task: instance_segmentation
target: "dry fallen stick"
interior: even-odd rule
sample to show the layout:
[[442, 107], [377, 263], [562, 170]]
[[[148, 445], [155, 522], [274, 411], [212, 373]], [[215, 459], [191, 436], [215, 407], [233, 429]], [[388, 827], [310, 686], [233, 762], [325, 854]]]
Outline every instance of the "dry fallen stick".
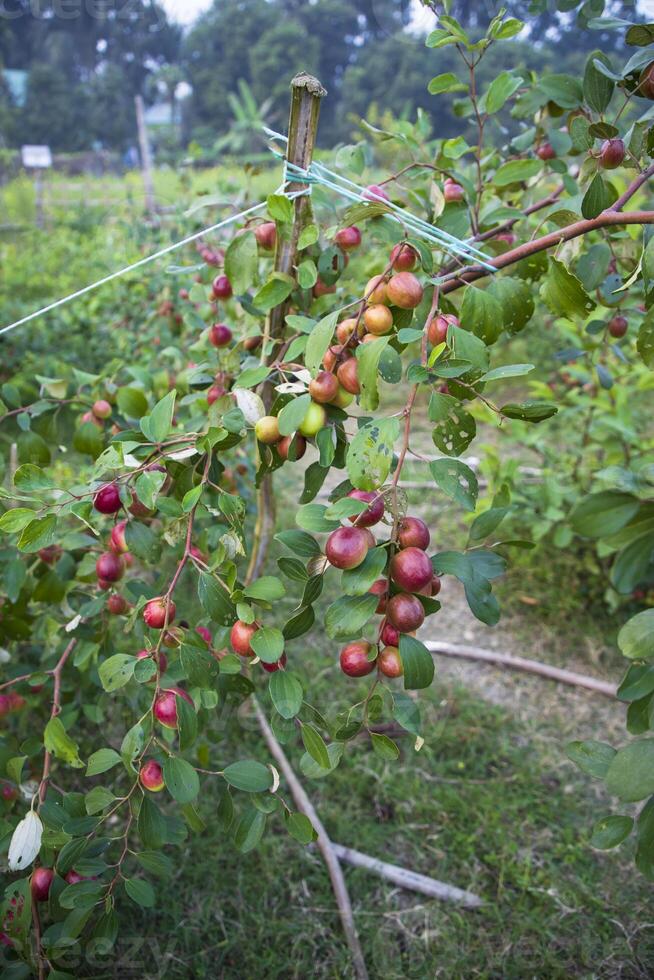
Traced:
[[390, 864], [353, 849], [332, 842], [332, 848], [340, 860], [372, 872], [402, 888], [421, 893], [433, 898], [456, 903], [468, 908], [478, 908], [483, 904], [482, 899], [474, 894], [396, 865]]
[[425, 646], [430, 652], [450, 657], [487, 662], [494, 665], [523, 671], [548, 678], [555, 681], [573, 686], [582, 687], [610, 698], [616, 698], [616, 685], [592, 677], [540, 662], [520, 657], [504, 655], [480, 648], [439, 641], [426, 641]]

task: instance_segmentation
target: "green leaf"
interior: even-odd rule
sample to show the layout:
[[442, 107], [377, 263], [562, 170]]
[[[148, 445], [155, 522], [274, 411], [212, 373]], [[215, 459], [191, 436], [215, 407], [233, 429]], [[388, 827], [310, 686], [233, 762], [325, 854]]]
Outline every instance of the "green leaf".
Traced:
[[654, 792], [654, 738], [646, 738], [631, 743], [618, 751], [613, 758], [607, 770], [605, 779], [607, 790], [612, 794], [627, 802], [639, 801]]
[[336, 325], [338, 321], [338, 312], [329, 314], [318, 321], [309, 334], [305, 350], [305, 366], [314, 376], [320, 369], [322, 360], [331, 343]]
[[311, 402], [311, 398], [309, 394], [304, 394], [295, 397], [284, 406], [279, 413], [278, 418], [279, 430], [282, 436], [286, 436], [291, 435], [298, 430], [306, 415], [308, 409]]
[[496, 172], [492, 182], [497, 187], [504, 187], [514, 183], [526, 181], [540, 173], [542, 166], [540, 160], [529, 159], [521, 160], [509, 161], [501, 165]]
[[317, 281], [318, 277], [318, 271], [314, 262], [310, 259], [306, 259], [297, 266], [296, 272], [298, 283], [301, 289], [309, 289], [313, 287]]
[[654, 319], [648, 317], [639, 328], [637, 339], [637, 350], [644, 364], [649, 368], [654, 369]]
[[133, 419], [141, 419], [148, 411], [148, 401], [144, 392], [138, 388], [122, 386], [118, 390], [116, 396], [117, 405], [121, 412], [126, 418]]
[[389, 342], [389, 337], [380, 337], [368, 343], [359, 344], [355, 351], [358, 364], [357, 372], [361, 391], [359, 401], [361, 408], [365, 410], [374, 410], [378, 407], [379, 401], [378, 384], [380, 359]]
[[302, 557], [308, 558], [316, 556], [320, 554], [321, 550], [319, 545], [311, 535], [303, 531], [294, 529], [281, 532], [275, 535], [275, 539], [284, 545], [296, 554]]
[[114, 794], [104, 787], [100, 786], [96, 786], [90, 792], [85, 795], [85, 806], [87, 814], [92, 815], [96, 814], [104, 810], [113, 803], [115, 798]]
[[142, 851], [135, 854], [135, 857], [137, 861], [146, 871], [159, 877], [170, 877], [174, 871], [174, 866], [172, 860], [164, 854], [153, 851]]
[[21, 531], [36, 517], [36, 511], [26, 508], [18, 507], [7, 511], [0, 518], [0, 530], [9, 533], [13, 533]]
[[55, 485], [43, 470], [39, 467], [30, 463], [26, 463], [18, 467], [14, 475], [13, 482], [16, 489], [29, 492], [37, 492], [54, 488]]
[[83, 768], [84, 764], [80, 758], [77, 744], [68, 735], [60, 718], [55, 715], [47, 724], [44, 731], [44, 744], [47, 751], [54, 755], [59, 759], [75, 768]]
[[277, 627], [262, 627], [252, 636], [251, 643], [252, 648], [257, 656], [265, 663], [276, 663], [281, 657], [284, 651], [284, 638], [282, 633]]
[[554, 403], [537, 400], [529, 400], [522, 403], [508, 403], [500, 407], [501, 414], [508, 418], [536, 424], [553, 416], [558, 412], [558, 408]]
[[231, 626], [236, 620], [236, 613], [234, 604], [225, 588], [210, 574], [206, 572], [201, 572], [198, 581], [198, 595], [200, 603], [206, 614], [215, 622], [223, 626]]
[[629, 702], [636, 701], [645, 697], [654, 691], [654, 665], [649, 665], [631, 664], [628, 669], [625, 676], [619, 686], [617, 692], [617, 698], [622, 701]]
[[513, 336], [523, 330], [533, 315], [535, 306], [531, 288], [525, 283], [519, 279], [504, 276], [496, 277], [492, 278], [487, 288], [488, 294], [500, 303], [503, 328]]
[[516, 377], [523, 376], [534, 370], [534, 365], [530, 364], [514, 364], [510, 365], [506, 365], [495, 368], [485, 373], [479, 380], [486, 383], [509, 377]]
[[648, 609], [635, 615], [622, 626], [617, 638], [618, 646], [625, 657], [635, 660], [647, 660], [654, 657], [654, 609]]
[[399, 758], [400, 751], [396, 743], [387, 736], [383, 734], [371, 732], [370, 738], [373, 749], [375, 753], [385, 760], [394, 761]]
[[617, 752], [611, 745], [594, 740], [586, 741], [574, 741], [566, 745], [566, 753], [569, 759], [577, 765], [583, 771], [596, 778], [604, 779]]
[[633, 818], [625, 815], [610, 815], [600, 819], [593, 827], [590, 843], [592, 847], [604, 850], [618, 846], [630, 835], [633, 829]]
[[148, 882], [142, 879], [124, 879], [124, 885], [125, 891], [129, 897], [138, 905], [144, 908], [153, 908], [156, 903], [154, 890]]
[[140, 421], [140, 428], [146, 438], [155, 443], [161, 443], [171, 431], [176, 397], [176, 390], [172, 390], [165, 395], [154, 407], [149, 415], [144, 417]]
[[392, 693], [393, 703], [393, 716], [398, 723], [406, 730], [417, 736], [421, 735], [421, 721], [420, 708], [416, 700], [403, 692], [394, 690]]
[[302, 250], [317, 242], [319, 238], [319, 227], [315, 224], [311, 223], [302, 229], [298, 241], [298, 250]]
[[138, 831], [141, 839], [146, 847], [160, 849], [167, 841], [167, 831], [165, 818], [150, 796], [145, 795], [142, 799], [138, 817]]
[[460, 315], [461, 327], [471, 332], [487, 345], [493, 344], [498, 338], [502, 330], [504, 320], [502, 308], [499, 301], [487, 290], [482, 290], [472, 286], [467, 286], [464, 292]]
[[599, 172], [593, 178], [587, 189], [582, 201], [581, 210], [583, 217], [588, 220], [596, 217], [603, 211], [610, 206], [615, 198], [608, 187]]
[[594, 61], [599, 60], [610, 68], [610, 60], [602, 51], [596, 50], [587, 57], [583, 81], [583, 92], [585, 100], [592, 109], [602, 115], [608, 107], [612, 97], [615, 86], [612, 80], [608, 78], [596, 68]]
[[429, 466], [433, 479], [446, 495], [469, 511], [475, 510], [478, 494], [478, 482], [474, 473], [467, 465], [456, 459], [441, 459], [430, 462]]
[[640, 502], [636, 497], [618, 491], [609, 490], [585, 496], [573, 509], [570, 515], [570, 522], [575, 532], [583, 536], [593, 538], [606, 537], [615, 533], [627, 525], [639, 510]]
[[286, 590], [281, 580], [273, 576], [263, 576], [256, 580], [249, 586], [243, 589], [243, 594], [248, 597], [254, 599], [259, 599], [267, 601], [272, 601], [280, 599], [286, 595]]
[[251, 807], [246, 810], [237, 823], [234, 830], [234, 839], [235, 845], [241, 853], [247, 853], [256, 847], [261, 839], [265, 828], [266, 818], [266, 814], [253, 807]]
[[552, 257], [549, 261], [549, 267], [548, 272], [540, 288], [540, 294], [544, 301], [555, 316], [563, 316], [573, 320], [577, 317], [585, 317], [596, 308], [596, 304], [585, 291], [578, 278], [571, 273], [561, 261]]
[[33, 553], [51, 545], [55, 542], [57, 535], [57, 520], [56, 515], [50, 514], [41, 518], [37, 518], [31, 521], [24, 528], [17, 542], [17, 546], [20, 551], [27, 553]]
[[550, 74], [541, 76], [538, 87], [546, 94], [547, 98], [563, 108], [575, 108], [583, 103], [583, 93], [581, 83], [576, 77], [566, 74]]
[[331, 773], [338, 765], [342, 757], [344, 748], [342, 742], [331, 742], [327, 748], [329, 760], [329, 768], [325, 768], [316, 762], [308, 752], [304, 753], [300, 761], [300, 768], [303, 774], [308, 778], [316, 779], [323, 778]]
[[303, 693], [302, 685], [295, 675], [286, 670], [278, 670], [270, 676], [269, 685], [270, 696], [277, 712], [285, 719], [291, 719], [297, 715], [302, 705]]
[[403, 665], [404, 689], [409, 690], [423, 689], [430, 686], [433, 679], [435, 670], [433, 658], [423, 643], [407, 634], [401, 634], [399, 645], [400, 657]]
[[121, 762], [121, 757], [116, 751], [110, 748], [104, 748], [95, 752], [89, 757], [87, 765], [86, 776], [94, 776], [105, 772]]
[[317, 533], [325, 533], [330, 532], [338, 528], [341, 523], [337, 520], [330, 520], [325, 516], [327, 508], [321, 504], [310, 503], [300, 507], [296, 515], [296, 523], [305, 530]]
[[293, 219], [293, 205], [290, 199], [282, 194], [270, 194], [267, 199], [267, 207], [268, 213], [272, 219], [281, 223], [290, 223]]
[[374, 581], [380, 577], [386, 565], [387, 559], [387, 550], [381, 546], [369, 550], [363, 562], [355, 568], [343, 571], [341, 578], [342, 588], [345, 595], [360, 595], [368, 592]]
[[261, 287], [252, 300], [254, 306], [259, 310], [266, 313], [286, 300], [294, 288], [294, 280], [289, 276], [278, 273], [273, 273], [266, 283]]
[[105, 691], [111, 692], [120, 688], [127, 684], [133, 675], [137, 661], [135, 657], [123, 654], [116, 654], [99, 664], [98, 671], [102, 685]]
[[487, 113], [492, 114], [497, 112], [503, 107], [506, 102], [520, 87], [523, 83], [523, 79], [519, 75], [515, 75], [509, 71], [503, 71], [492, 81], [485, 95], [485, 109]]
[[432, 78], [428, 85], [428, 92], [433, 95], [441, 94], [446, 92], [463, 91], [467, 89], [467, 86], [461, 82], [457, 76], [451, 72], [446, 72]]
[[399, 434], [399, 422], [397, 418], [370, 421], [361, 427], [350, 443], [347, 454], [347, 468], [349, 479], [355, 488], [369, 491], [377, 489], [385, 482], [390, 470], [393, 456], [393, 446]]
[[316, 840], [318, 836], [309, 819], [305, 814], [297, 812], [285, 814], [285, 826], [290, 835], [300, 843], [306, 845]]
[[378, 600], [377, 596], [369, 594], [354, 596], [344, 596], [338, 599], [328, 607], [325, 617], [325, 624], [328, 636], [333, 639], [342, 639], [358, 635], [365, 624], [375, 612]]
[[323, 769], [329, 769], [331, 765], [330, 757], [325, 743], [322, 737], [315, 727], [306, 723], [301, 726], [302, 741], [307, 752], [316, 763]]
[[224, 778], [230, 786], [245, 792], [265, 792], [272, 786], [273, 778], [270, 768], [258, 762], [250, 760], [233, 763], [223, 771]]
[[429, 417], [431, 421], [436, 423], [432, 433], [432, 439], [439, 450], [448, 456], [457, 456], [466, 450], [475, 437], [476, 433], [476, 423], [474, 418], [466, 411], [458, 400], [454, 397], [436, 392], [432, 392], [429, 404]]
[[246, 230], [232, 239], [225, 253], [225, 273], [229, 279], [235, 294], [243, 294], [253, 283], [256, 275], [258, 263], [258, 253], [256, 237], [253, 232]]
[[166, 787], [175, 800], [182, 804], [188, 803], [195, 799], [199, 793], [200, 785], [198, 774], [188, 762], [182, 758], [168, 756], [165, 761], [163, 768], [163, 774]]

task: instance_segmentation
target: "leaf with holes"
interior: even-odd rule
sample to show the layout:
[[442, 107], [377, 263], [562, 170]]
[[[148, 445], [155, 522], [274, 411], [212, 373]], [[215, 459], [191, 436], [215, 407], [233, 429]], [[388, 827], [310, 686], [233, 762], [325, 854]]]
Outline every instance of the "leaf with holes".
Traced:
[[467, 465], [456, 459], [443, 459], [432, 461], [429, 465], [430, 471], [437, 485], [452, 499], [469, 511], [475, 511], [478, 494], [478, 481], [473, 471]]
[[430, 399], [429, 408], [429, 418], [436, 423], [432, 433], [432, 438], [437, 448], [448, 456], [457, 456], [466, 450], [475, 437], [476, 433], [476, 423], [474, 418], [466, 411], [458, 400], [449, 395], [433, 392]]

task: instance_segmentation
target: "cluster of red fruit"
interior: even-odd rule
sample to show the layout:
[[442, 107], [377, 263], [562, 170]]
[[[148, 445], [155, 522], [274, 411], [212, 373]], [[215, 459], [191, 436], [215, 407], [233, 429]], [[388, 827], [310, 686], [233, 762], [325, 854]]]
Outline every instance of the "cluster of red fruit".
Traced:
[[[47, 867], [41, 866], [34, 869], [30, 882], [32, 898], [35, 902], [43, 902], [47, 901], [55, 875], [54, 869]], [[63, 878], [67, 884], [71, 885], [92, 879], [81, 875], [73, 869], [70, 869]]]
[[[360, 640], [346, 645], [340, 653], [340, 666], [347, 675], [359, 677], [369, 673], [377, 666], [380, 672], [389, 677], [399, 677], [403, 671], [398, 647], [400, 634], [412, 634], [424, 623], [425, 611], [419, 595], [434, 597], [440, 592], [441, 583], [426, 552], [430, 542], [430, 531], [420, 518], [407, 516], [398, 521], [394, 539], [391, 543], [392, 556], [388, 564], [387, 576], [374, 582], [369, 592], [379, 597], [376, 612], [384, 617], [379, 628], [379, 640], [375, 644]], [[328, 562], [334, 567], [343, 570], [356, 568], [364, 562], [370, 548], [376, 547], [378, 543], [370, 528], [382, 520], [385, 509], [383, 498], [380, 492], [353, 490], [347, 495], [368, 505], [365, 510], [349, 519], [352, 526], [343, 526], [331, 532], [326, 542], [325, 553]]]

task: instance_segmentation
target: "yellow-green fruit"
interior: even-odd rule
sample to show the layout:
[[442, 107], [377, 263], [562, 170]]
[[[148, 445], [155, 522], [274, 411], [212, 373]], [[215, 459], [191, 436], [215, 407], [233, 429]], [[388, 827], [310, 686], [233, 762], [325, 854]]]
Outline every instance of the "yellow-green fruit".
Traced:
[[255, 434], [257, 439], [261, 442], [265, 444], [271, 445], [276, 443], [280, 440], [281, 436], [279, 429], [278, 418], [274, 416], [264, 416], [255, 423]]
[[326, 424], [326, 412], [322, 405], [312, 402], [309, 407], [302, 422], [299, 427], [299, 432], [306, 437], [310, 438], [316, 435], [319, 430]]
[[347, 391], [340, 385], [335, 397], [332, 399], [331, 404], [343, 409], [347, 408], [354, 400], [355, 395]]

